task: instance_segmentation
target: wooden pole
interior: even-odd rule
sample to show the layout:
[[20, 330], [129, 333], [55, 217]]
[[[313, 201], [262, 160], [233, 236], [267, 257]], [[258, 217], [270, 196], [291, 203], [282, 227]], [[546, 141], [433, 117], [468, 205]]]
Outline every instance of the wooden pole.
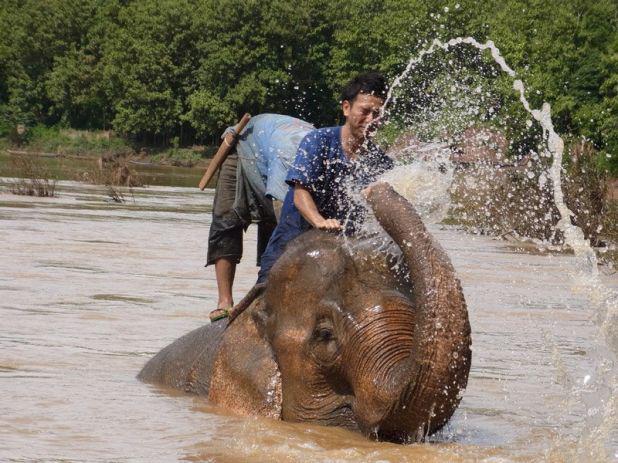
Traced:
[[247, 112], [237, 124], [234, 129], [234, 134], [230, 133], [226, 134], [218, 150], [209, 164], [206, 171], [199, 184], [199, 188], [203, 191], [216, 172], [225, 160], [232, 148], [235, 144], [238, 137], [249, 121], [251, 117]]

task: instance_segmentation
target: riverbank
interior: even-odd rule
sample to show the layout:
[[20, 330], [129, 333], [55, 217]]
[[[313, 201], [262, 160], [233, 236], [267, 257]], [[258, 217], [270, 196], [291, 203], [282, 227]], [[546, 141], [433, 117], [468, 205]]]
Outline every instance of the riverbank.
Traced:
[[[113, 168], [108, 168], [108, 162], [105, 169], [100, 168], [100, 157], [74, 155], [42, 156], [36, 156], [29, 154], [11, 154], [5, 149], [0, 149], [0, 177], [12, 179], [30, 179], [35, 178], [46, 179], [52, 182], [67, 180], [98, 184], [105, 184], [107, 177], [106, 173], [113, 174]], [[134, 179], [138, 179], [140, 184], [146, 186], [167, 186], [191, 188], [196, 188], [204, 172], [204, 167], [197, 165], [193, 167], [186, 167], [170, 165], [131, 158], [123, 159], [123, 165], [127, 167]], [[130, 189], [122, 185], [113, 185], [115, 191], [130, 193]], [[207, 186], [214, 189], [214, 180]], [[98, 178], [102, 181], [93, 181]]]
[[179, 167], [196, 167], [205, 168], [217, 147], [202, 145], [196, 145], [181, 147], [177, 144], [170, 146], [149, 146], [117, 136], [111, 131], [92, 131], [39, 126], [35, 126], [20, 135], [15, 133], [5, 137], [0, 138], [0, 151], [4, 151], [10, 154], [25, 154], [52, 158], [103, 159], [126, 158], [137, 163], [146, 163]]
[[[36, 126], [25, 130], [20, 135], [15, 131], [0, 139], [0, 176], [24, 179], [43, 179], [52, 183], [59, 180], [69, 180], [108, 185], [115, 196], [122, 193], [122, 187], [131, 187], [141, 185], [196, 187], [214, 152], [217, 147], [201, 146], [180, 147], [176, 146], [146, 146], [118, 136], [110, 131], [92, 131]], [[31, 191], [31, 188], [14, 188], [15, 191]], [[209, 187], [215, 187], [212, 181]]]

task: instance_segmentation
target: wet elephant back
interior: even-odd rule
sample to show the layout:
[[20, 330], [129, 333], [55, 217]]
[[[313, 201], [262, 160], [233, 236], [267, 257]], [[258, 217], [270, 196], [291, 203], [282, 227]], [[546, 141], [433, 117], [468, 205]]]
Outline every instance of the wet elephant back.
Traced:
[[148, 383], [152, 383], [167, 386], [187, 392], [202, 395], [208, 395], [213, 365], [217, 351], [227, 324], [227, 320], [220, 321], [197, 328], [174, 342], [163, 349], [147, 363], [139, 374], [138, 379]]

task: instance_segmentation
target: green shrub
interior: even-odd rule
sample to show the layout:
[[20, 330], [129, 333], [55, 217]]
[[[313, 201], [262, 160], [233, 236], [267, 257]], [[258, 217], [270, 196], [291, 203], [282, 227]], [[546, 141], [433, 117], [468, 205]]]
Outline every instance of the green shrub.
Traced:
[[128, 154], [133, 151], [132, 147], [124, 139], [117, 137], [106, 131], [84, 131], [61, 128], [57, 126], [48, 127], [43, 125], [37, 125], [27, 130], [25, 138], [26, 144], [31, 150], [36, 151], [70, 155], [94, 155], [99, 156], [103, 154]]

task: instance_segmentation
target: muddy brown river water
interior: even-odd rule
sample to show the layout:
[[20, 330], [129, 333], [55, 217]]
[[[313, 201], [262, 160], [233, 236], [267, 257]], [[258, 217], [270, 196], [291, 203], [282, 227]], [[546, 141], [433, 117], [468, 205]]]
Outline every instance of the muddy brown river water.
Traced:
[[[307, 461], [349, 462], [478, 461], [618, 461], [614, 406], [599, 375], [595, 303], [567, 270], [575, 265], [573, 255], [534, 255], [501, 241], [468, 235], [454, 229], [434, 225], [430, 229], [447, 250], [460, 277], [469, 308], [473, 337], [473, 361], [468, 388], [453, 420], [429, 443], [405, 446], [372, 442], [344, 430], [231, 416], [208, 405], [203, 399], [162, 390], [135, 380], [136, 375], [148, 358], [173, 340], [204, 323], [217, 298], [213, 270], [203, 268], [213, 192], [177, 187], [138, 188], [125, 204], [109, 203], [101, 188], [61, 181], [57, 198], [45, 199], [13, 196], [0, 184], [0, 461], [143, 461], [284, 462]], [[238, 298], [253, 285], [255, 278], [255, 227], [250, 227], [246, 240], [246, 256], [239, 269], [235, 290]], [[618, 288], [618, 276], [601, 274], [606, 287]]]

